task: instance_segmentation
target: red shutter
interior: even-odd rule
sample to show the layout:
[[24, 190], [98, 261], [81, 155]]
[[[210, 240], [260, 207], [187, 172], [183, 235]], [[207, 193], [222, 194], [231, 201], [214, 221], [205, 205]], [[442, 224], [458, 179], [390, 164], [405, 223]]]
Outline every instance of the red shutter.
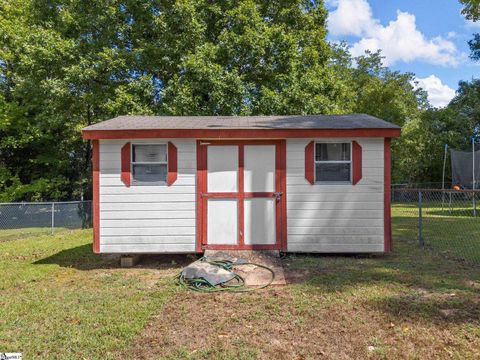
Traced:
[[122, 147], [121, 152], [121, 181], [128, 187], [130, 187], [131, 183], [131, 149], [130, 142], [128, 142]]
[[352, 141], [352, 161], [353, 165], [352, 174], [352, 184], [354, 185], [358, 183], [361, 179], [362, 177], [362, 148], [356, 141]]
[[307, 181], [311, 184], [314, 184], [315, 180], [314, 179], [314, 141], [311, 141], [305, 148], [305, 177]]
[[175, 145], [171, 142], [168, 142], [168, 166], [167, 185], [170, 186], [174, 184], [174, 183], [177, 179], [177, 161], [178, 163], [177, 154], [177, 149]]

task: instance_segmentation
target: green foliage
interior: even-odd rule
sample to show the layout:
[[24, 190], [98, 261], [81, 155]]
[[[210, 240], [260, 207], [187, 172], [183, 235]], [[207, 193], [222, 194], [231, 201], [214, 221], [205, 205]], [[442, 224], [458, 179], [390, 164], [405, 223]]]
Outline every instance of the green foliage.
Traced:
[[[474, 80], [470, 82], [460, 81], [456, 96], [445, 109], [430, 109], [422, 113], [421, 117], [406, 124], [403, 129], [403, 134], [398, 151], [399, 162], [394, 174], [395, 181], [426, 182], [439, 182], [442, 177], [444, 144], [448, 144], [450, 148], [461, 150], [470, 150], [472, 137], [476, 137], [476, 142], [480, 141], [480, 80]], [[448, 181], [450, 178], [450, 163], [447, 163], [446, 173]]]
[[367, 113], [378, 117], [401, 126], [418, 118], [423, 110], [427, 107], [426, 92], [421, 89], [414, 89], [413, 83], [415, 79], [414, 73], [402, 73], [394, 71], [382, 66], [382, 58], [380, 52], [373, 53], [367, 52], [365, 56], [361, 56], [356, 59], [358, 66], [353, 72], [353, 78], [355, 89], [356, 98], [354, 112]]
[[198, 24], [202, 24], [202, 42], [196, 45], [195, 50], [180, 57], [179, 65], [162, 90], [162, 109], [167, 113], [178, 115], [191, 114], [207, 115], [290, 114], [329, 113], [344, 111], [339, 99], [342, 94], [336, 75], [328, 65], [331, 51], [325, 40], [325, 28], [326, 12], [321, 2], [298, 1], [286, 2], [243, 1], [238, 4], [233, 2], [224, 2], [214, 6], [200, 2], [197, 9]]
[[[480, 19], [480, 0], [460, 0], [460, 2], [463, 6], [462, 13], [466, 19], [471, 21], [476, 22]], [[468, 42], [471, 52], [471, 56], [470, 54], [471, 59], [476, 60], [480, 60], [480, 34], [476, 33], [473, 39]]]
[[[431, 109], [423, 113], [422, 116], [406, 124], [403, 128], [403, 132], [402, 137], [397, 147], [397, 165], [394, 171], [393, 176], [394, 182], [423, 183], [421, 182], [439, 182], [442, 178], [444, 151], [444, 145], [447, 144], [455, 149], [461, 147], [464, 142], [463, 136], [465, 136], [467, 132], [458, 121], [454, 110], [448, 109]], [[450, 174], [450, 164], [447, 165], [447, 181]]]
[[468, 44], [470, 48], [471, 53], [470, 54], [470, 58], [477, 61], [480, 60], [480, 34], [476, 33], [473, 38], [472, 40], [468, 41]]
[[203, 114], [220, 115], [251, 114], [328, 113], [345, 111], [341, 100], [347, 90], [336, 77], [329, 65], [331, 50], [325, 39], [327, 14], [322, 1], [227, 1], [215, 3], [206, 0], [165, 2], [150, 0], [111, 0], [89, 1], [55, 0], [6, 0], [0, 6], [0, 88], [2, 121], [0, 129], [1, 144], [0, 191], [4, 200], [58, 199], [76, 197], [84, 193], [89, 198], [90, 145], [82, 141], [80, 131], [81, 127], [122, 114]]
[[480, 79], [475, 79], [469, 82], [467, 81], [460, 81], [456, 96], [449, 105], [449, 108], [453, 109], [458, 115], [462, 124], [468, 133], [468, 137], [464, 138], [469, 140], [474, 135], [478, 141], [480, 138]]
[[[82, 141], [80, 129], [85, 126], [120, 114], [224, 115], [368, 113], [400, 125], [417, 121], [426, 105], [425, 93], [412, 87], [413, 75], [391, 71], [381, 65], [380, 53], [368, 53], [356, 59], [351, 57], [345, 44], [333, 45], [325, 41], [327, 13], [322, 1], [208, 1], [107, 0], [89, 1], [63, 0], [6, 0], [0, 4], [0, 168], [0, 197], [1, 201], [73, 199], [81, 196], [90, 197], [90, 144]], [[394, 147], [394, 168], [398, 156]]]
[[462, 13], [468, 20], [476, 21], [480, 19], [480, 0], [460, 0], [460, 2], [463, 6]]

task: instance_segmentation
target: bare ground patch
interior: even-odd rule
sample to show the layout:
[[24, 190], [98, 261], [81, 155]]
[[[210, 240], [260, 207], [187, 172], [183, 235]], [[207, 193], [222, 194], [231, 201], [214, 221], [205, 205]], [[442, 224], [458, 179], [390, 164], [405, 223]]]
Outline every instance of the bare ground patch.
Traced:
[[[143, 332], [119, 358], [154, 359], [306, 359], [421, 358], [443, 359], [447, 358], [480, 359], [480, 324], [478, 292], [470, 286], [465, 288], [452, 273], [447, 280], [440, 269], [428, 266], [418, 269], [392, 258], [379, 259], [327, 258], [298, 258], [293, 266], [285, 268], [285, 275], [288, 285], [283, 287], [272, 287], [258, 292], [238, 294], [226, 293], [204, 294], [181, 290], [151, 319]], [[476, 281], [478, 273], [472, 274]]]

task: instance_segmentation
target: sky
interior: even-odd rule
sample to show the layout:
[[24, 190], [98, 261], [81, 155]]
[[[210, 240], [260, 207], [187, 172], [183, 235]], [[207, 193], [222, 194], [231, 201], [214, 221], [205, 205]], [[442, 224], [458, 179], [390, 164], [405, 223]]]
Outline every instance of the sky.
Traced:
[[469, 59], [469, 50], [467, 42], [472, 38], [475, 32], [480, 32], [480, 22], [475, 23], [465, 20], [461, 13], [461, 6], [457, 0], [326, 0], [326, 6], [329, 11], [328, 26], [329, 33], [328, 40], [332, 42], [345, 41], [349, 44], [350, 52], [355, 56], [363, 54], [365, 50], [381, 50], [385, 57], [384, 64], [394, 70], [414, 73], [419, 85], [427, 91], [430, 103], [437, 107], [445, 106], [454, 96], [460, 80], [469, 80], [480, 77], [480, 62], [475, 62]]

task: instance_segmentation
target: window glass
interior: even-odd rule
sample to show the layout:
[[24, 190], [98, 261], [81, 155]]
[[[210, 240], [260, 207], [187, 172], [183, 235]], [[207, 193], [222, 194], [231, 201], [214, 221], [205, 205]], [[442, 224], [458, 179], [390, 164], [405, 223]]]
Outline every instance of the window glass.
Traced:
[[162, 182], [166, 181], [167, 175], [167, 164], [133, 164], [132, 171], [133, 179], [138, 182], [150, 183], [153, 182]]
[[133, 163], [145, 162], [149, 163], [156, 162], [167, 162], [167, 153], [165, 144], [160, 144], [158, 145], [133, 145]]
[[351, 182], [351, 154], [350, 156], [351, 147], [351, 143], [316, 143], [315, 148], [315, 182]]
[[315, 161], [350, 161], [350, 143], [316, 143], [316, 156]]
[[168, 169], [167, 168], [167, 148], [165, 144], [142, 145], [132, 145], [132, 176], [134, 183], [146, 184], [151, 183], [162, 183], [166, 182]]
[[350, 182], [350, 169], [351, 163], [317, 163], [315, 165], [316, 177], [316, 181], [321, 182]]

